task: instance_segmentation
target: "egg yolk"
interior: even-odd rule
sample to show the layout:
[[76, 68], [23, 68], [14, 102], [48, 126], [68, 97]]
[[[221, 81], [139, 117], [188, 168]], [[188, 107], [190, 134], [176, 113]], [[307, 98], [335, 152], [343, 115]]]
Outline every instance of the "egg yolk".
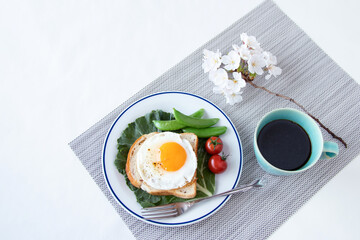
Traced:
[[160, 155], [161, 165], [164, 170], [169, 171], [176, 171], [180, 169], [185, 163], [187, 155], [185, 149], [179, 144], [175, 142], [168, 142], [163, 144], [160, 148]]

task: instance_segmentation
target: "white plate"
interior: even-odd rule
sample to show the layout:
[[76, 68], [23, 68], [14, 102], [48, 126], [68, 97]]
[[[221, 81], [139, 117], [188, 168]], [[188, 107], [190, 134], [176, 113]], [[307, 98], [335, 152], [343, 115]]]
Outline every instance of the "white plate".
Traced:
[[111, 192], [117, 201], [131, 214], [141, 220], [152, 224], [164, 226], [182, 226], [194, 223], [202, 220], [210, 216], [222, 207], [230, 197], [221, 197], [202, 202], [194, 206], [186, 212], [178, 217], [156, 220], [146, 220], [142, 218], [140, 213], [141, 205], [137, 203], [135, 195], [128, 187], [125, 182], [124, 176], [119, 173], [114, 164], [117, 152], [117, 140], [126, 127], [137, 118], [142, 116], [148, 113], [152, 110], [162, 110], [168, 112], [172, 112], [173, 107], [186, 114], [190, 114], [201, 108], [205, 109], [205, 117], [216, 117], [220, 119], [217, 126], [227, 126], [228, 130], [225, 134], [221, 136], [224, 143], [224, 147], [223, 151], [229, 155], [227, 160], [228, 168], [224, 173], [216, 175], [216, 194], [234, 188], [238, 183], [241, 172], [243, 159], [241, 142], [235, 126], [221, 109], [211, 102], [199, 96], [184, 92], [160, 92], [145, 97], [132, 104], [121, 113], [116, 119], [109, 130], [104, 143], [102, 157], [103, 169], [105, 180]]

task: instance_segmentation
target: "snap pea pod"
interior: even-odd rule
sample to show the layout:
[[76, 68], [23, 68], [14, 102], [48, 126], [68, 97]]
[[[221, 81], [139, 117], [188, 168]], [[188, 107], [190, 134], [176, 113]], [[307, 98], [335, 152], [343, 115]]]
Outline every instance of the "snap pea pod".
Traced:
[[[180, 123], [176, 120], [153, 120], [155, 127], [161, 130], [166, 131], [178, 130], [183, 128], [187, 126]], [[203, 109], [199, 109], [199, 110], [190, 115], [191, 116], [195, 118], [201, 118], [204, 114], [205, 110]]]
[[215, 118], [203, 119], [195, 118], [184, 114], [178, 111], [175, 108], [173, 109], [174, 113], [175, 119], [180, 123], [184, 125], [189, 127], [200, 128], [206, 128], [211, 126], [215, 124], [219, 121], [219, 118]]
[[192, 133], [196, 134], [199, 138], [208, 138], [214, 136], [219, 136], [223, 134], [227, 131], [227, 127], [223, 126], [218, 126], [220, 127], [213, 127], [198, 129], [199, 128], [194, 128], [188, 127], [181, 130], [186, 133]]

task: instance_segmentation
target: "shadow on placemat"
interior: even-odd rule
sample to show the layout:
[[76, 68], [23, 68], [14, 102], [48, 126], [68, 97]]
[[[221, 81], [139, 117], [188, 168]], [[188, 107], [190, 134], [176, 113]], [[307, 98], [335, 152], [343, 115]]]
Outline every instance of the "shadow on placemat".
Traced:
[[[69, 144], [90, 174], [128, 226], [136, 238], [147, 239], [265, 239], [295, 212], [359, 153], [360, 147], [358, 124], [360, 120], [360, 87], [338, 66], [291, 20], [271, 1], [266, 1], [235, 23], [136, 94]], [[276, 55], [279, 61], [278, 65], [283, 69], [283, 75], [272, 80], [257, 79], [258, 83], [272, 90], [293, 97], [323, 121], [331, 129], [346, 140], [349, 146], [346, 150], [340, 143], [340, 155], [332, 160], [319, 162], [311, 169], [301, 174], [288, 177], [268, 176], [269, 184], [264, 189], [233, 196], [222, 209], [207, 219], [193, 225], [177, 228], [158, 227], [141, 222], [123, 210], [110, 194], [103, 178], [101, 164], [101, 155], [103, 140], [113, 120], [131, 103], [144, 96], [158, 91], [173, 90], [186, 91], [205, 97], [214, 102], [228, 114], [238, 129], [244, 147], [244, 166], [240, 183], [247, 183], [257, 177], [267, 174], [257, 165], [252, 148], [252, 134], [258, 120], [267, 112], [280, 107], [295, 107], [291, 103], [249, 87], [243, 93], [244, 101], [234, 106], [226, 105], [222, 96], [214, 95], [208, 85], [207, 75], [202, 73], [202, 50], [205, 48], [213, 50], [228, 51], [233, 43], [239, 42], [239, 35], [243, 32], [257, 36], [263, 47]], [[323, 130], [324, 140], [332, 140], [329, 135]]]

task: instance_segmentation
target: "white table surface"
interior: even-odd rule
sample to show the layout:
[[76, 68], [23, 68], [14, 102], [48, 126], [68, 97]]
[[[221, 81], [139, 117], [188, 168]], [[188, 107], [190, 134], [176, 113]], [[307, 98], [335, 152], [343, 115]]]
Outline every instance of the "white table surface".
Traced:
[[[132, 95], [259, 4], [261, 0], [213, 1], [206, 0], [198, 1], [189, 0], [175, 1], [57, 1], [53, 0], [35, 1], [4, 1], [0, 2], [0, 106], [1, 110], [0, 125], [1, 130], [0, 145], [1, 152], [0, 185], [0, 239], [133, 239], [132, 234], [66, 144]], [[360, 239], [360, 187], [360, 165], [358, 157], [334, 178], [293, 216], [272, 235], [269, 239]], [[322, 1], [299, 0], [294, 1], [276, 0], [277, 4], [321, 47], [346, 71], [356, 80], [360, 80], [359, 62], [360, 50], [360, 6], [358, 1]], [[191, 41], [186, 40], [191, 35]]]

